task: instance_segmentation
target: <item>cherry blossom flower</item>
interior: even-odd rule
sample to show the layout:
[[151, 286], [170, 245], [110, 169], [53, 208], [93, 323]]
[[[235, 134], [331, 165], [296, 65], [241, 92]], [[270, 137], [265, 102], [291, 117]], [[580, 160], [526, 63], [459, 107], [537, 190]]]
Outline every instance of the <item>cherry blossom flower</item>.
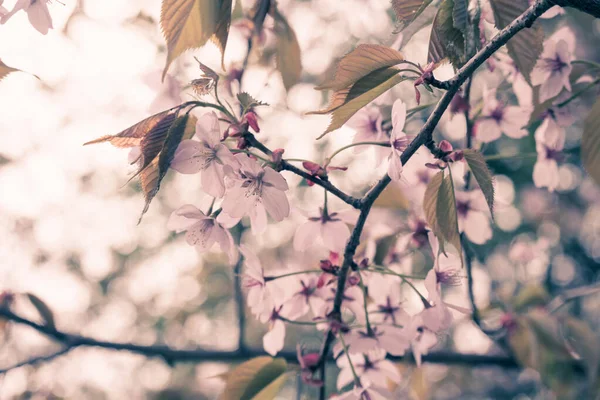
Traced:
[[[382, 120], [383, 118], [379, 107], [370, 105], [361, 109], [345, 124], [356, 131], [356, 133], [353, 139], [353, 143], [366, 142], [382, 142], [386, 141], [386, 135], [382, 127]], [[377, 146], [356, 146], [353, 151], [356, 153], [362, 152], [371, 147], [375, 148], [377, 164], [378, 166], [387, 154], [387, 150], [385, 147]]]
[[401, 153], [405, 150], [409, 143], [406, 135], [403, 131], [406, 120], [406, 104], [400, 100], [396, 100], [393, 105], [392, 112], [392, 124], [393, 128], [390, 136], [391, 152], [389, 156], [388, 174], [393, 181], [401, 181], [403, 166], [400, 157]]
[[400, 383], [401, 379], [400, 373], [394, 364], [385, 358], [387, 354], [382, 350], [376, 350], [363, 354], [349, 354], [350, 361], [347, 356], [340, 356], [337, 361], [337, 364], [340, 369], [337, 382], [338, 389], [342, 388], [354, 381], [354, 378], [350, 364], [351, 361], [355, 371], [360, 380], [361, 384], [368, 386], [373, 385], [373, 386], [386, 388], [388, 379], [393, 382]]
[[269, 318], [269, 329], [267, 333], [263, 336], [263, 347], [266, 352], [271, 355], [274, 356], [281, 350], [283, 349], [286, 331], [284, 322], [279, 318], [279, 314], [281, 310], [282, 306], [273, 309]]
[[237, 259], [237, 253], [232, 236], [229, 231], [220, 225], [213, 217], [207, 216], [195, 206], [187, 204], [181, 207], [172, 213], [168, 221], [168, 229], [178, 232], [186, 231], [186, 240], [189, 245], [195, 246], [202, 251], [207, 251], [211, 249], [214, 244], [218, 244], [222, 251], [228, 255], [230, 264], [234, 264]]
[[537, 160], [534, 166], [533, 175], [533, 181], [536, 187], [541, 188], [545, 187], [551, 192], [555, 190], [558, 186], [560, 181], [558, 169], [558, 162], [562, 161], [564, 157], [562, 152], [565, 142], [549, 140], [548, 136], [545, 134], [543, 135], [536, 136], [536, 144]]
[[387, 390], [382, 388], [378, 388], [366, 387], [362, 386], [357, 386], [352, 390], [339, 395], [335, 395], [329, 398], [332, 400], [387, 400], [393, 398], [393, 394]]
[[350, 236], [350, 231], [347, 225], [349, 223], [355, 223], [357, 214], [354, 210], [339, 213], [335, 212], [330, 213], [321, 207], [317, 216], [309, 216], [307, 222], [299, 226], [294, 237], [294, 249], [298, 251], [307, 251], [315, 242], [323, 244], [329, 251], [336, 252], [341, 252]]
[[544, 49], [531, 74], [531, 81], [534, 86], [540, 85], [540, 101], [541, 103], [558, 95], [564, 87], [571, 92], [571, 85], [569, 79], [572, 68], [571, 62], [573, 58], [572, 53], [573, 49], [569, 45], [566, 39], [551, 38], [544, 43]]
[[[357, 321], [361, 322], [365, 321], [364, 299], [363, 301], [364, 292], [357, 286], [348, 285], [347, 284], [342, 299], [342, 309], [346, 309], [352, 313]], [[323, 296], [325, 300], [324, 306], [318, 314], [321, 315], [327, 315], [332, 311], [336, 290], [334, 287], [328, 286], [323, 292]]]
[[177, 106], [182, 103], [181, 95], [182, 87], [178, 80], [173, 75], [167, 74], [163, 83], [162, 76], [162, 71], [156, 70], [146, 74], [142, 79], [145, 84], [156, 92], [156, 96], [149, 107], [149, 111], [154, 114], [171, 108]]
[[[350, 355], [370, 352], [375, 350], [382, 349], [391, 354], [397, 356], [403, 355], [410, 346], [410, 342], [404, 330], [400, 327], [389, 325], [380, 325], [369, 329], [354, 329], [349, 332], [344, 334], [344, 340], [348, 348]], [[342, 347], [341, 343], [337, 343], [334, 347], [334, 353], [336, 354], [342, 351]], [[406, 324], [411, 319], [406, 317], [402, 323]]]
[[252, 231], [256, 234], [263, 232], [266, 228], [267, 222], [266, 212], [278, 222], [289, 216], [290, 210], [289, 202], [285, 193], [288, 189], [288, 184], [281, 174], [267, 166], [262, 167], [253, 159], [240, 152], [235, 157], [240, 167], [238, 171], [231, 171], [230, 175], [233, 181], [232, 186], [226, 193], [222, 206], [223, 211], [233, 217], [238, 218], [248, 215], [252, 223]]
[[53, 23], [48, 8], [48, 4], [52, 0], [18, 0], [11, 11], [2, 16], [0, 23], [4, 24], [18, 11], [23, 10], [27, 13], [29, 21], [34, 28], [44, 35], [48, 33], [49, 29], [53, 29]]
[[170, 166], [177, 171], [184, 174], [192, 174], [201, 172], [201, 182], [203, 190], [210, 195], [214, 197], [222, 197], [225, 191], [225, 186], [224, 179], [225, 175], [224, 168], [225, 165], [237, 165], [236, 159], [227, 147], [221, 143], [221, 139], [218, 118], [215, 112], [211, 112], [203, 115], [198, 121], [196, 127], [196, 135], [201, 141], [191, 140], [185, 140], [181, 142], [176, 151]]
[[245, 245], [240, 245], [240, 251], [244, 257], [244, 262], [245, 270], [242, 279], [242, 285], [247, 291], [247, 306], [256, 317], [263, 323], [267, 322], [272, 317], [272, 311], [275, 307], [275, 301], [270, 289], [265, 281], [264, 272], [260, 261], [254, 252]]
[[289, 293], [293, 293], [289, 299], [284, 304], [287, 318], [294, 320], [307, 314], [312, 311], [314, 316], [318, 316], [318, 312], [324, 307], [324, 300], [321, 294], [321, 290], [318, 286], [319, 277], [307, 274], [292, 277], [288, 279], [284, 279], [282, 284], [286, 285], [285, 290]]
[[530, 115], [530, 111], [528, 107], [508, 106], [498, 101], [495, 89], [490, 89], [484, 88], [483, 96], [484, 104], [481, 116], [477, 121], [476, 136], [479, 141], [486, 143], [499, 139], [502, 133], [512, 138], [521, 138], [527, 135], [527, 130], [522, 128], [528, 123]]
[[464, 233], [471, 242], [477, 244], [483, 244], [492, 238], [493, 232], [492, 231], [489, 210], [482, 192], [477, 190], [467, 192], [455, 191], [459, 231]]
[[413, 355], [417, 366], [420, 367], [422, 362], [422, 355], [428, 354], [429, 350], [437, 344], [438, 339], [435, 333], [431, 330], [427, 328], [425, 323], [423, 320], [423, 313], [414, 316], [406, 328], [408, 338], [409, 336]]

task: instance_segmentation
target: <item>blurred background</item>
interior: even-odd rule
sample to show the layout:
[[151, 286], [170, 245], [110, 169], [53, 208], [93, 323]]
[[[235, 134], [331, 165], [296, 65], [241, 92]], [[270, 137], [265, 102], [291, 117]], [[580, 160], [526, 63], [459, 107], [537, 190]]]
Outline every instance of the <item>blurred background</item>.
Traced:
[[[27, 72], [8, 75], [0, 87], [0, 289], [35, 294], [52, 307], [59, 329], [104, 340], [233, 351], [238, 347], [240, 333], [234, 271], [220, 254], [200, 254], [165, 227], [169, 214], [183, 204], [208, 205], [196, 175], [169, 174], [150, 210], [138, 226], [144, 198], [135, 183], [126, 183], [133, 170], [124, 151], [105, 145], [82, 147], [83, 142], [120, 131], [146, 117], [157, 107], [167, 108], [179, 97], [184, 101], [193, 99], [186, 85], [200, 74], [193, 55], [220, 72], [220, 54], [212, 44], [179, 58], [169, 70], [175, 81], [161, 86], [160, 77], [167, 53], [158, 23], [160, 16], [160, 0], [66, 0], [48, 5], [55, 25], [46, 37], [33, 30], [22, 11], [0, 28], [0, 58], [7, 64]], [[552, 294], [597, 281], [600, 258], [600, 189], [582, 172], [578, 155], [573, 155], [560, 167], [561, 185], [554, 194], [532, 186], [531, 175], [535, 158], [522, 158], [490, 163], [496, 175], [499, 203], [493, 239], [484, 246], [476, 246], [475, 293], [480, 309], [501, 297], [496, 289], [525, 282], [542, 284]], [[352, 129], [344, 128], [315, 143], [314, 139], [327, 127], [328, 117], [303, 115], [324, 105], [326, 97], [313, 89], [329, 71], [333, 62], [359, 43], [399, 44], [388, 0], [300, 1], [280, 0], [278, 5], [295, 30], [302, 50], [303, 78], [287, 94], [273, 63], [261, 62], [262, 54], [253, 57], [241, 83], [242, 89], [272, 106], [259, 109], [261, 131], [259, 138], [271, 148], [286, 148], [285, 156], [319, 160], [352, 140]], [[224, 384], [215, 376], [228, 370], [228, 362], [217, 361], [169, 366], [163, 360], [106, 350], [81, 347], [46, 364], [12, 370], [0, 378], [0, 399], [214, 399]], [[428, 364], [419, 370], [408, 364], [400, 366], [405, 377], [400, 392], [413, 399], [491, 398], [552, 398], [534, 370]], [[242, 241], [255, 248], [267, 270], [312, 269], [328, 254], [295, 254], [290, 244], [302, 215], [296, 213], [280, 224], [271, 224], [265, 234], [257, 238], [244, 233]], [[349, 171], [332, 173], [332, 180], [342, 189], [358, 196], [382, 174], [370, 152], [355, 154], [349, 150], [336, 158], [335, 165], [349, 165]], [[14, 325], [3, 337], [0, 352], [0, 369], [59, 347], [28, 328]], [[578, 40], [577, 57], [599, 61], [600, 55], [595, 49], [600, 32], [600, 23], [570, 10], [565, 16], [542, 22], [548, 34], [564, 24], [572, 27]], [[476, 354], [499, 353], [492, 341], [464, 316], [437, 348]], [[425, 63], [431, 13], [403, 37], [405, 58]], [[224, 58], [228, 70], [241, 65], [248, 47], [243, 24], [234, 21]], [[302, 185], [298, 177], [284, 173], [292, 189], [288, 194], [293, 205], [310, 210], [322, 200], [322, 191]], [[600, 295], [590, 295], [573, 303], [574, 312], [600, 329]], [[459, 114], [453, 118], [444, 117], [437, 134], [461, 145], [466, 122]], [[315, 330], [289, 327], [285, 349], [293, 352], [298, 341], [318, 347], [320, 336]], [[535, 153], [533, 136], [520, 140], [505, 139], [496, 143], [496, 153]], [[260, 351], [265, 327], [250, 317], [245, 320], [245, 344]], [[398, 97], [414, 105], [414, 88], [410, 83], [396, 87], [378, 102], [386, 108]], [[291, 378], [279, 398], [313, 398], [316, 392]], [[541, 240], [549, 244], [533, 257], [510, 256], [515, 243], [533, 243]], [[480, 97], [482, 85], [501, 81], [499, 70], [480, 72], [474, 83], [474, 98]], [[401, 211], [376, 210], [370, 218], [374, 223], [396, 218], [401, 225], [406, 214]], [[464, 284], [448, 293], [454, 304], [469, 307]], [[567, 147], [577, 149], [582, 127], [579, 121], [569, 129]], [[406, 132], [415, 134], [427, 113], [410, 119]], [[25, 315], [35, 315], [19, 297], [16, 306]], [[435, 76], [443, 80], [453, 74], [447, 66]], [[407, 310], [419, 303], [406, 292]], [[426, 263], [417, 253], [415, 270]], [[334, 209], [348, 209], [332, 199]], [[4, 6], [10, 9], [15, 1], [6, 0]], [[253, 1], [244, 2], [247, 11]]]

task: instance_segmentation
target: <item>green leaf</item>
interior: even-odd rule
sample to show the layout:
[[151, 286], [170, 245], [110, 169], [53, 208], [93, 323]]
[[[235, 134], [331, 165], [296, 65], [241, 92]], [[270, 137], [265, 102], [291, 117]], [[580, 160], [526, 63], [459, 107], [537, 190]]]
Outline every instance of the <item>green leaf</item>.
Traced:
[[409, 210], [410, 205], [408, 200], [398, 185], [393, 182], [389, 184], [373, 203], [374, 207], [386, 208], [398, 210]]
[[600, 337], [592, 330], [587, 322], [568, 316], [562, 320], [562, 330], [567, 346], [585, 363], [587, 376], [590, 381], [590, 386], [594, 386], [597, 378], [600, 361]]
[[46, 326], [55, 329], [55, 322], [54, 315], [52, 311], [48, 305], [41, 299], [37, 296], [31, 293], [25, 293], [26, 296], [31, 303], [36, 309], [40, 315]]
[[393, 234], [391, 235], [385, 236], [379, 239], [377, 242], [375, 254], [373, 258], [373, 263], [376, 265], [382, 265], [390, 250], [395, 244], [397, 240], [397, 234]]
[[245, 113], [245, 111], [258, 106], [268, 106], [268, 104], [261, 101], [257, 100], [251, 96], [251, 95], [246, 92], [242, 92], [237, 94], [237, 98]]
[[597, 184], [600, 185], [600, 99], [598, 99], [594, 105], [585, 121], [583, 134], [581, 142], [581, 156], [584, 167]]
[[[534, 24], [532, 27], [522, 30], [509, 40], [507, 44], [508, 53], [515, 63], [517, 68], [523, 75], [529, 84], [530, 82], [530, 74], [543, 50], [544, 32], [539, 24]], [[503, 29], [523, 13], [529, 8], [529, 4], [528, 0], [490, 0], [490, 4], [494, 15], [495, 24], [498, 29]]]
[[316, 88], [318, 90], [331, 89], [337, 91], [349, 88], [358, 81], [375, 71], [383, 68], [397, 65], [404, 61], [404, 57], [399, 51], [385, 46], [373, 44], [361, 44], [352, 51], [343, 57], [337, 65], [334, 79], [325, 82]]
[[457, 212], [454, 187], [451, 174], [449, 173], [443, 180], [440, 185], [437, 200], [436, 209], [437, 225], [443, 239], [454, 246], [460, 253], [461, 249], [460, 235], [458, 229], [458, 225]]
[[392, 7], [395, 14], [400, 24], [400, 30], [404, 29], [408, 26], [426, 9], [429, 4], [431, 4], [432, 0], [392, 0]]
[[[443, 238], [439, 230], [437, 219], [437, 208], [438, 194], [441, 186], [444, 179], [444, 175], [443, 171], [439, 171], [429, 182], [424, 195], [423, 204], [423, 208], [426, 220], [433, 233], [440, 239]], [[443, 247], [443, 241], [440, 240], [440, 247]]]
[[218, 46], [223, 54], [227, 38], [231, 17], [232, 0], [163, 0], [161, 12], [161, 27], [167, 43], [167, 60], [163, 75], [163, 80], [171, 63], [187, 50], [201, 47], [210, 39]]
[[284, 16], [279, 12], [275, 4], [272, 5], [271, 12], [275, 22], [275, 26], [274, 30], [277, 38], [276, 53], [276, 65], [281, 74], [285, 88], [288, 90], [299, 81], [302, 73], [301, 54], [301, 50], [295, 33]]
[[494, 190], [493, 177], [483, 156], [477, 150], [469, 149], [465, 149], [463, 152], [464, 157], [474, 177], [483, 193], [493, 218], [495, 188]]
[[360, 79], [349, 88], [340, 90], [335, 92], [328, 107], [323, 110], [307, 113], [310, 114], [331, 114], [331, 121], [326, 130], [318, 139], [320, 139], [328, 133], [342, 127], [355, 113], [385, 92], [408, 78], [401, 75], [399, 69], [395, 67], [387, 67], [375, 71]]
[[516, 320], [516, 326], [510, 333], [508, 339], [509, 345], [512, 350], [514, 355], [521, 366], [528, 367], [535, 369], [539, 369], [538, 357], [537, 359], [538, 343], [535, 336], [532, 332], [527, 320], [521, 317]]
[[452, 11], [453, 26], [458, 29], [463, 33], [463, 36], [467, 36], [465, 34], [469, 25], [468, 0], [454, 0], [453, 13]]
[[465, 38], [462, 32], [454, 26], [453, 16], [454, 8], [454, 0], [445, 0], [439, 8], [433, 23], [429, 44], [428, 61], [436, 63], [442, 62], [444, 59], [448, 59], [454, 67], [459, 68], [465, 63]]
[[[274, 359], [267, 356], [262, 356], [247, 361], [239, 365], [225, 375], [225, 390], [219, 397], [220, 400], [249, 400], [253, 399], [268, 400], [274, 398], [277, 393], [276, 389], [280, 389], [285, 380], [281, 377], [285, 375], [287, 364], [285, 360], [281, 358]], [[271, 394], [273, 397], [267, 397]]]
[[531, 307], [542, 306], [546, 305], [550, 300], [550, 295], [542, 286], [538, 285], [528, 285], [519, 290], [519, 292], [511, 300], [514, 311], [521, 312]]

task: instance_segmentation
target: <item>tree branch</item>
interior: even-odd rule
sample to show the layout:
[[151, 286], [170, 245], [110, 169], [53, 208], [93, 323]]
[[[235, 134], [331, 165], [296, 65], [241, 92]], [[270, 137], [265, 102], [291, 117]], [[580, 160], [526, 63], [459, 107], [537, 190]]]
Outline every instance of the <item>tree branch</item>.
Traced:
[[[501, 31], [492, 39], [463, 66], [454, 77], [447, 82], [448, 88], [423, 126], [418, 134], [401, 156], [401, 161], [404, 166], [420, 146], [432, 147], [433, 140], [432, 138], [433, 132], [454, 96], [465, 81], [495, 52], [520, 31], [531, 26], [536, 19], [553, 5], [549, 0], [538, 0], [537, 2]], [[337, 322], [341, 322], [341, 306], [346, 283], [346, 278], [352, 262], [365, 223], [373, 203], [383, 191], [391, 181], [390, 177], [386, 174], [364, 197], [361, 202], [360, 213], [357, 223], [347, 244], [344, 254], [344, 260], [338, 275], [338, 285], [334, 301], [334, 305], [329, 317]], [[322, 347], [318, 367], [324, 368], [334, 336], [331, 329], [329, 329]]]
[[[214, 351], [202, 349], [184, 350], [174, 349], [170, 347], [161, 345], [138, 345], [131, 343], [121, 343], [97, 340], [89, 337], [71, 334], [40, 324], [22, 317], [5, 308], [0, 308], [0, 316], [15, 323], [26, 325], [51, 339], [64, 345], [62, 349], [49, 355], [32, 358], [0, 370], [0, 374], [25, 366], [50, 361], [78, 347], [95, 347], [110, 350], [126, 351], [149, 357], [158, 357], [162, 358], [171, 365], [180, 362], [197, 362], [236, 361], [248, 358], [267, 355], [264, 351], [251, 349], [239, 349], [235, 351]], [[458, 365], [481, 366], [497, 366], [507, 368], [514, 368], [518, 366], [515, 360], [509, 357], [492, 355], [464, 354], [440, 351], [423, 356], [423, 361], [429, 363], [438, 363]], [[281, 352], [276, 356], [285, 358], [289, 362], [297, 363], [297, 352], [287, 351]], [[414, 358], [410, 357], [387, 357], [393, 361], [414, 363]], [[334, 362], [333, 358], [328, 358], [326, 362]]]
[[[306, 179], [323, 188], [346, 203], [357, 209], [361, 207], [361, 200], [345, 193], [335, 186], [325, 178], [319, 178], [308, 173], [283, 160], [280, 162], [280, 169], [289, 171]], [[270, 156], [272, 155], [272, 151], [259, 141], [256, 138], [252, 133], [246, 132], [244, 136], [250, 146], [255, 148]]]

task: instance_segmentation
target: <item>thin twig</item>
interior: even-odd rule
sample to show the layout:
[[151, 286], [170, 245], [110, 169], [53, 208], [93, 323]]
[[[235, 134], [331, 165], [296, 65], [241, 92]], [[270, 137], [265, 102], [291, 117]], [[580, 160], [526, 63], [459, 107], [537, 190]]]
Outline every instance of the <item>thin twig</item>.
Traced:
[[50, 354], [49, 355], [33, 357], [31, 358], [2, 369], [0, 369], [0, 375], [8, 372], [12, 370], [27, 366], [34, 366], [41, 363], [52, 361], [57, 358], [67, 353], [71, 350], [71, 347], [65, 347], [60, 350]]

